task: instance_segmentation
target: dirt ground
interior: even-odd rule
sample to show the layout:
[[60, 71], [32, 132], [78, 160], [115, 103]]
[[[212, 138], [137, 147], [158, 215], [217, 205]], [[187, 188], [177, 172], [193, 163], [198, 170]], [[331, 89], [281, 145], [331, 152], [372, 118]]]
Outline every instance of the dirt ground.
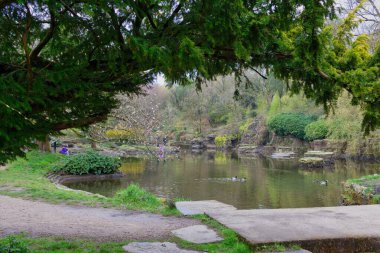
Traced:
[[97, 208], [63, 205], [57, 205], [8, 197], [0, 195], [0, 236], [11, 234], [24, 232], [31, 236], [54, 236], [68, 238], [86, 238], [101, 241], [153, 240], [160, 240], [168, 238], [172, 235], [169, 233], [173, 230], [201, 223], [199, 221], [185, 218], [175, 217], [165, 217], [160, 215], [137, 211], [119, 210], [104, 208]]

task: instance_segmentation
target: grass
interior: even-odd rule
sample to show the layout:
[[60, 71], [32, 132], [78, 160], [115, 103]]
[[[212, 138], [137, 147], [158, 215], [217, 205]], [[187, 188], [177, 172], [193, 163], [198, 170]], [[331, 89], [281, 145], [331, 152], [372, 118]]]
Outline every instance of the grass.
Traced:
[[0, 239], [0, 253], [6, 253], [10, 252], [19, 253], [88, 253], [122, 253], [126, 252], [121, 247], [129, 243], [127, 242], [98, 242], [87, 240], [74, 240], [70, 241], [60, 238], [30, 238], [23, 235], [16, 235], [14, 236], [8, 236]]
[[[98, 242], [90, 240], [69, 240], [62, 238], [51, 237], [33, 238], [28, 237], [22, 234], [0, 238], [0, 253], [16, 252], [19, 253], [100, 253], [121, 253], [125, 251], [121, 248], [130, 242], [129, 241], [119, 242]], [[204, 215], [201, 215], [195, 218], [200, 219], [209, 226], [212, 227], [225, 237], [224, 241], [216, 243], [202, 244], [194, 244], [178, 239], [168, 240], [178, 244], [177, 245], [181, 248], [196, 250], [199, 250], [211, 253], [249, 253], [254, 252], [254, 250], [242, 242], [234, 231], [228, 229]], [[259, 251], [272, 251], [281, 252], [289, 249], [296, 250], [301, 248], [298, 246], [285, 247], [284, 245], [275, 243], [277, 244], [259, 247]]]
[[346, 182], [351, 183], [357, 183], [355, 184], [367, 183], [368, 181], [375, 180], [380, 180], [380, 176], [379, 174], [375, 174], [373, 175], [369, 175], [358, 178], [352, 179], [350, 179]]

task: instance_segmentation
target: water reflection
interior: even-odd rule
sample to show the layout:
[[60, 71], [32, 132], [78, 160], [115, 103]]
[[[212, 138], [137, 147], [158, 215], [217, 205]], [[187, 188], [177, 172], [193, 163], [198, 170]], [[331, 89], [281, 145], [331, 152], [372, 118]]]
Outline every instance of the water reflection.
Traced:
[[[301, 169], [298, 165], [297, 159], [280, 160], [261, 158], [238, 158], [235, 153], [234, 155], [217, 152], [206, 152], [202, 154], [183, 153], [179, 159], [166, 160], [165, 162], [139, 158], [128, 158], [120, 169], [127, 175], [120, 179], [70, 183], [66, 186], [74, 188], [111, 196], [118, 190], [126, 187], [132, 182], [138, 183], [143, 187], [159, 196], [172, 198], [179, 197], [195, 200], [215, 199], [235, 206], [242, 209], [249, 208], [282, 208], [301, 207], [334, 206], [340, 204], [341, 183], [347, 179], [380, 172], [380, 163], [362, 163], [351, 161], [337, 161], [333, 167], [324, 169], [308, 170]], [[246, 182], [235, 182], [231, 180], [222, 180], [234, 177], [247, 178]], [[320, 180], [329, 180], [326, 187], [315, 182]]]

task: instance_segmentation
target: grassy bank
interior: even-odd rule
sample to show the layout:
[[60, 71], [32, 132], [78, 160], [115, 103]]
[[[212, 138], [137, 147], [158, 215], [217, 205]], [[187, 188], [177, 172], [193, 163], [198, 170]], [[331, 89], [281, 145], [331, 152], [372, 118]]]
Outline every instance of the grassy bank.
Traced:
[[74, 205], [81, 205], [101, 207], [111, 207], [123, 209], [123, 208], [137, 210], [141, 210], [168, 215], [173, 215], [178, 214], [178, 210], [169, 208], [165, 203], [152, 194], [139, 187], [138, 185], [132, 184], [127, 188], [120, 191], [113, 197], [109, 198], [75, 191], [69, 191], [58, 188], [45, 177], [59, 161], [64, 157], [60, 154], [42, 153], [35, 151], [28, 153], [26, 159], [20, 158], [8, 165], [6, 170], [0, 171], [0, 194], [16, 197], [20, 197], [29, 199], [46, 201], [52, 203], [64, 203]]
[[342, 195], [344, 205], [351, 205], [374, 204], [380, 204], [380, 194], [379, 190], [375, 190], [380, 186], [380, 175], [375, 174], [373, 175], [369, 175], [358, 178], [350, 179], [345, 182], [343, 194]]
[[60, 238], [30, 238], [23, 235], [17, 235], [15, 236], [8, 236], [0, 239], [0, 252], [35, 253], [80, 253], [119, 253], [125, 252], [121, 247], [125, 245], [129, 242], [108, 242], [104, 243], [91, 241], [87, 240], [74, 240], [70, 241]]

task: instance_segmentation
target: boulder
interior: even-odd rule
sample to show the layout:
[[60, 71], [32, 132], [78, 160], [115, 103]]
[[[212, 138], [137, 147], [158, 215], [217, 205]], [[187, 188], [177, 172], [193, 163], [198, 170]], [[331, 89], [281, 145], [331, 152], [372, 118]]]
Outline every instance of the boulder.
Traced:
[[197, 151], [205, 149], [206, 147], [205, 141], [203, 139], [197, 138], [198, 139], [193, 139], [191, 142], [191, 146], [192, 150]]

